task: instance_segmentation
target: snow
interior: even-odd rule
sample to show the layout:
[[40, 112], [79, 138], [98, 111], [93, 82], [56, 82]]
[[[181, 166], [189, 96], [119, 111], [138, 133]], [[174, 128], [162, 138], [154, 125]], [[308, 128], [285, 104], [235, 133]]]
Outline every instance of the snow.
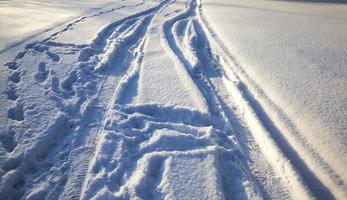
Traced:
[[346, 46], [345, 4], [280, 1], [177, 0], [73, 1], [0, 1], [0, 105], [0, 199], [251, 199], [346, 199], [346, 126], [345, 60]]
[[[332, 170], [345, 181], [346, 179], [345, 167], [347, 163], [346, 157], [347, 151], [346, 139], [347, 135], [347, 95], [346, 91], [347, 83], [347, 70], [346, 65], [347, 49], [347, 34], [346, 30], [347, 8], [345, 4], [330, 2], [315, 3], [303, 1], [221, 1], [212, 1], [206, 0], [204, 6], [206, 17], [221, 40], [237, 60], [247, 74], [264, 93], [291, 121], [290, 125], [279, 125], [289, 129], [288, 140], [292, 145], [297, 146], [297, 150], [311, 152], [308, 154], [316, 154], [314, 161], [307, 162], [318, 162], [322, 165], [328, 165], [327, 170]], [[286, 120], [283, 116], [273, 116], [278, 118], [279, 124]], [[265, 112], [272, 113], [275, 108], [268, 108]], [[330, 176], [336, 176], [333, 172]], [[266, 104], [266, 100], [262, 101]]]
[[4, 0], [0, 2], [0, 53], [14, 46], [24, 42], [43, 32], [47, 32], [55, 26], [57, 26], [65, 22], [69, 19], [75, 18], [81, 15], [104, 6], [112, 1], [108, 0], [87, 1], [79, 0], [62, 0], [58, 1], [50, 0]]

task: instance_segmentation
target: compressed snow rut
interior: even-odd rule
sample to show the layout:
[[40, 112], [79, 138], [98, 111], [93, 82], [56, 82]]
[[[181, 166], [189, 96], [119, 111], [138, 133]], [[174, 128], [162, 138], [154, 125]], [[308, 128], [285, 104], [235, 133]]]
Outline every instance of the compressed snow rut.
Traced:
[[[271, 198], [328, 199], [345, 197], [346, 186], [336, 176], [331, 178], [332, 171], [325, 177], [314, 175], [325, 170], [306, 162], [275, 126], [265, 112], [252, 92], [248, 77], [244, 78], [235, 61], [220, 43], [201, 14], [201, 1], [165, 1], [157, 2], [147, 1], [127, 3], [122, 1], [95, 14], [82, 17], [42, 41], [29, 44], [7, 66], [11, 72], [8, 81], [8, 88], [5, 92], [12, 105], [8, 110], [7, 130], [0, 137], [3, 149], [0, 175], [1, 179], [0, 199], [104, 199], [266, 199]], [[86, 43], [62, 42], [62, 37], [85, 23], [103, 17], [115, 19], [101, 29], [93, 40]], [[276, 195], [260, 178], [270, 178], [276, 176], [281, 189]], [[260, 167], [267, 167], [270, 171], [258, 173], [260, 162], [252, 157], [252, 152], [268, 161]]]

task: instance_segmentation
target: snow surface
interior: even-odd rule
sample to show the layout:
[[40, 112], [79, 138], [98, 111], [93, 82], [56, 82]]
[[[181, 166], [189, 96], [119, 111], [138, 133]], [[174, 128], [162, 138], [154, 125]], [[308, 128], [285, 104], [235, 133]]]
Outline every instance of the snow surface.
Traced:
[[[339, 176], [343, 181], [347, 179], [345, 169], [347, 165], [347, 32], [347, 5], [341, 2], [327, 1], [319, 2], [311, 1], [266, 1], [236, 0], [230, 1], [216, 0], [204, 0], [204, 9], [207, 19], [221, 40], [249, 76], [253, 80], [256, 87], [260, 87], [264, 94], [258, 94], [260, 99], [268, 98], [278, 106], [276, 115], [273, 107], [264, 104], [270, 104], [268, 100], [263, 100], [263, 108], [272, 116], [276, 126], [284, 126], [288, 129], [287, 139], [296, 150], [308, 162], [319, 162], [318, 167], [327, 168], [316, 175], [320, 176], [332, 170], [331, 176]], [[284, 120], [292, 121], [282, 125]], [[325, 182], [329, 182], [326, 177], [322, 178]], [[314, 159], [311, 154], [315, 154]]]
[[346, 40], [346, 4], [275, 1], [178, 0], [70, 1], [31, 0], [27, 1], [0, 1], [0, 32], [0, 105], [0, 199], [240, 199], [346, 199], [346, 118]]
[[67, 21], [67, 19], [72, 19], [103, 6], [112, 0], [83, 1], [84, 0], [61, 0], [57, 1], [53, 0], [0, 0], [0, 53], [14, 46], [24, 42], [43, 32], [46, 32], [58, 25]]

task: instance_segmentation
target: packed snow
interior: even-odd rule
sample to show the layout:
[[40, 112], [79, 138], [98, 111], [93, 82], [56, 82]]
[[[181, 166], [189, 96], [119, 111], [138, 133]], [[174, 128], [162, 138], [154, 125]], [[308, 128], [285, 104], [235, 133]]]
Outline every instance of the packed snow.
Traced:
[[342, 1], [329, 1], [203, 0], [102, 0], [96, 1], [6, 0], [0, 2], [0, 104], [0, 199], [190, 199], [347, 199], [347, 159], [347, 91], [347, 5]]

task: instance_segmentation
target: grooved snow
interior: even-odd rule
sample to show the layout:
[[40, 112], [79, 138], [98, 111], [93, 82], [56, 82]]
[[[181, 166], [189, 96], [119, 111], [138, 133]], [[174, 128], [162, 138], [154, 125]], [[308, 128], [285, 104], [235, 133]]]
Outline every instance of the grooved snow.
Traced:
[[[255, 80], [233, 55], [233, 49], [221, 42], [227, 38], [213, 18], [210, 23], [212, 8], [206, 3], [209, 16], [205, 17], [205, 2], [196, 0], [129, 1], [71, 2], [62, 1], [55, 6], [46, 1], [36, 1], [31, 0], [15, 9], [39, 8], [46, 8], [43, 14], [37, 13], [32, 18], [41, 18], [52, 9], [62, 11], [52, 19], [33, 27], [29, 26], [21, 16], [18, 20], [26, 25], [16, 36], [12, 31], [17, 28], [0, 31], [1, 84], [0, 139], [0, 199], [188, 199], [347, 199], [346, 175], [342, 170], [345, 164], [326, 158], [327, 154], [311, 142], [307, 145], [305, 135], [297, 130], [293, 131], [290, 118], [277, 100], [268, 94], [266, 88], [256, 84]], [[6, 27], [9, 9], [17, 3], [4, 1], [0, 8], [7, 11], [1, 15], [0, 25]], [[69, 13], [60, 9], [68, 7], [75, 12]]]

